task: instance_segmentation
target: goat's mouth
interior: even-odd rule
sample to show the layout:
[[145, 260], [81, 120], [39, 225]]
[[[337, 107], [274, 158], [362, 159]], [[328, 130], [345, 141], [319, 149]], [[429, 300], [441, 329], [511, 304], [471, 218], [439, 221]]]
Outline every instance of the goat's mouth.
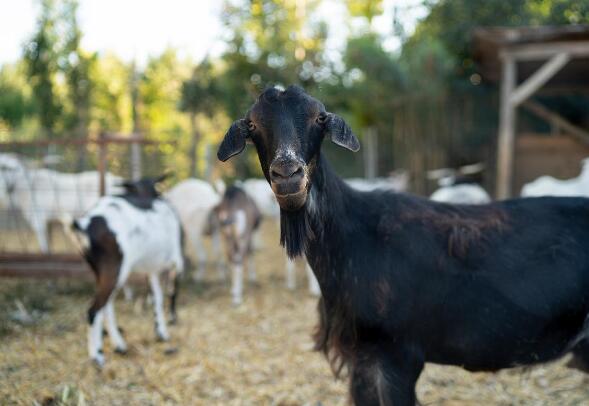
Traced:
[[305, 204], [307, 197], [307, 183], [305, 179], [300, 180], [302, 181], [294, 182], [271, 182], [271, 186], [279, 205], [282, 210], [291, 211], [295, 211], [301, 208]]
[[303, 189], [296, 193], [283, 195], [277, 194], [275, 193], [276, 198], [281, 209], [287, 211], [294, 211], [298, 210], [303, 207], [306, 201], [307, 197], [307, 190]]

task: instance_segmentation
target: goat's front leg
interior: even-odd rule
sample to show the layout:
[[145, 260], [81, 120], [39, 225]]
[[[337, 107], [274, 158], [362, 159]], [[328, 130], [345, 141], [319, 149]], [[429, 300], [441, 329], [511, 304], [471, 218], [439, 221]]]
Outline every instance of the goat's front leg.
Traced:
[[221, 234], [218, 229], [212, 232], [211, 240], [211, 244], [213, 256], [216, 260], [218, 277], [220, 281], [226, 281], [227, 277], [225, 259], [223, 255]]
[[291, 290], [295, 290], [296, 288], [295, 262], [287, 256], [286, 257], [286, 285], [287, 289]]
[[207, 265], [207, 254], [202, 239], [202, 235], [197, 234], [192, 236], [193, 251], [196, 256], [197, 265], [197, 269], [194, 275], [194, 281], [203, 281]]
[[422, 358], [417, 352], [406, 347], [392, 350], [384, 350], [378, 347], [365, 351], [360, 351], [356, 362], [352, 368], [350, 388], [353, 403], [358, 406], [413, 406], [417, 404], [415, 386], [424, 364]]
[[149, 277], [151, 288], [153, 295], [154, 306], [155, 320], [155, 328], [158, 340], [163, 341], [169, 340], [169, 335], [167, 329], [163, 307], [163, 294], [158, 274], [152, 273]]
[[106, 325], [109, 337], [111, 341], [115, 348], [115, 352], [122, 354], [125, 354], [127, 351], [127, 345], [119, 330], [116, 320], [114, 308], [114, 293], [109, 299], [104, 309], [106, 318]]
[[242, 303], [243, 297], [242, 299], [243, 293], [243, 265], [242, 261], [233, 261], [231, 267], [232, 265], [232, 286], [231, 290], [232, 296], [232, 301], [234, 305], [238, 305]]

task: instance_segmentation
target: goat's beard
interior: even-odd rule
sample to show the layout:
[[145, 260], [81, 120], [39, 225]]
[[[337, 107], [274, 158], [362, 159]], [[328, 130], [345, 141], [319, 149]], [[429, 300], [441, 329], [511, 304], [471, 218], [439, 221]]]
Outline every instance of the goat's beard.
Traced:
[[285, 248], [288, 256], [292, 259], [303, 254], [308, 244], [308, 241], [313, 238], [313, 234], [306, 211], [304, 205], [297, 210], [284, 210], [281, 206], [280, 217], [280, 232], [281, 230], [280, 241], [281, 245]]

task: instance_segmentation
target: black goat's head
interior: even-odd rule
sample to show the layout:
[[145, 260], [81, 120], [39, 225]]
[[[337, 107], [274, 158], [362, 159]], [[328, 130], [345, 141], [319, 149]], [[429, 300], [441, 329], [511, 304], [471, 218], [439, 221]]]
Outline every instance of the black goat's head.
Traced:
[[156, 198], [161, 195], [158, 184], [168, 178], [171, 174], [167, 173], [156, 178], [151, 178], [147, 177], [139, 180], [134, 181], [126, 180], [121, 183], [121, 185], [124, 189], [126, 194], [134, 197], [143, 198]]
[[247, 141], [253, 142], [256, 148], [263, 172], [269, 182], [281, 208], [287, 211], [299, 210], [306, 201], [323, 138], [328, 137], [336, 144], [355, 152], [359, 150], [359, 142], [343, 119], [334, 114], [327, 112], [323, 104], [307, 94], [300, 87], [290, 86], [284, 91], [274, 88], [265, 90], [243, 118], [234, 122], [226, 134], [219, 148], [218, 157], [222, 162], [244, 150]]

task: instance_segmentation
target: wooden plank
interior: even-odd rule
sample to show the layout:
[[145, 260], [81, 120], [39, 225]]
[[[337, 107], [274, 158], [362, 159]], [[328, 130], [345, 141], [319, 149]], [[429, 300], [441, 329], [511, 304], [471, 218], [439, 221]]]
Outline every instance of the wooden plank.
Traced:
[[6, 252], [5, 252], [1, 252], [0, 255], [0, 267], [3, 262], [49, 262], [53, 261], [64, 262], [83, 262], [84, 260], [80, 254], [71, 254], [65, 253], [57, 254], [35, 253]]
[[589, 41], [563, 41], [559, 42], [548, 42], [531, 44], [517, 45], [512, 45], [504, 47], [500, 52], [500, 58], [508, 57], [518, 61], [537, 60], [546, 59], [558, 54], [563, 53], [569, 54], [571, 58], [578, 58], [589, 57]]
[[513, 106], [517, 106], [527, 99], [547, 82], [568, 63], [570, 59], [570, 55], [566, 53], [559, 53], [551, 58], [514, 90], [510, 97], [509, 101]]
[[576, 126], [558, 114], [549, 110], [549, 109], [538, 103], [531, 100], [523, 102], [522, 106], [532, 113], [545, 120], [549, 123], [558, 127], [587, 145], [589, 145], [589, 132], [581, 128]]
[[105, 141], [106, 136], [102, 133], [100, 136], [100, 142], [98, 146], [98, 164], [97, 164], [99, 176], [99, 195], [102, 197], [106, 195], [106, 182], [105, 180], [107, 168], [107, 145]]
[[43, 278], [51, 278], [72, 277], [94, 279], [93, 274], [87, 264], [79, 258], [77, 262], [53, 260], [40, 262], [31, 260], [23, 261], [4, 261], [0, 262], [0, 277], [20, 277]]
[[500, 104], [500, 118], [498, 139], [496, 193], [497, 199], [504, 199], [510, 197], [513, 167], [514, 143], [514, 137], [516, 121], [515, 107], [510, 102], [511, 95], [516, 85], [517, 69], [515, 60], [507, 56], [503, 61], [502, 80]]
[[76, 145], [99, 144], [103, 143], [114, 144], [146, 144], [150, 145], [161, 144], [167, 144], [176, 145], [177, 141], [160, 141], [147, 139], [138, 134], [130, 134], [108, 133], [103, 136], [103, 138], [97, 137], [91, 137], [84, 139], [69, 139], [65, 138], [55, 139], [48, 139], [24, 141], [18, 141], [0, 142], [0, 148], [36, 147], [45, 147], [53, 145], [60, 145], [67, 146]]
[[[80, 255], [72, 254], [0, 254], [0, 277], [23, 278], [70, 278], [94, 280], [94, 274], [87, 263], [82, 258]], [[132, 274], [128, 277], [130, 282], [145, 282], [145, 275], [139, 274]]]

